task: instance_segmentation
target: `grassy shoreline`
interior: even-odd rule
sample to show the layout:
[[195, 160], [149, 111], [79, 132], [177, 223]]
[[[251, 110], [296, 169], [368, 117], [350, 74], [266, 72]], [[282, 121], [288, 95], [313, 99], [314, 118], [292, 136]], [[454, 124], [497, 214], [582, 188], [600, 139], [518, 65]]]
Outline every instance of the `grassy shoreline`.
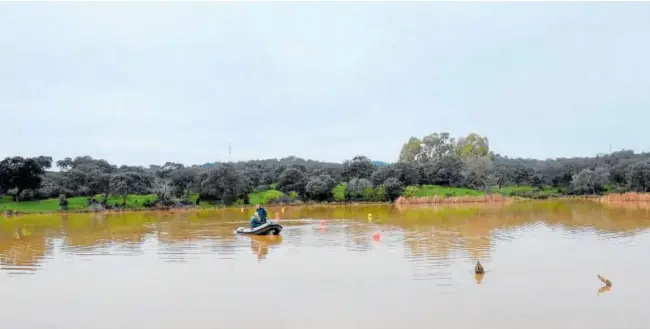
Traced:
[[[504, 187], [490, 194], [483, 191], [469, 189], [428, 185], [422, 186], [410, 186], [405, 189], [403, 194], [396, 200], [395, 204], [443, 204], [466, 203], [501, 203], [511, 201], [520, 201], [540, 199], [594, 199], [604, 203], [621, 202], [650, 202], [650, 193], [647, 197], [642, 194], [616, 194], [585, 196], [569, 196], [560, 194], [557, 189], [536, 189], [530, 186]], [[310, 201], [297, 203], [274, 204], [270, 201], [286, 195], [278, 190], [255, 191], [249, 194], [249, 204], [245, 205], [240, 202], [234, 205], [226, 206], [203, 201], [196, 206], [197, 194], [192, 195], [190, 199], [192, 206], [148, 208], [143, 206], [146, 202], [153, 202], [156, 198], [155, 194], [143, 195], [127, 195], [125, 208], [100, 210], [105, 213], [173, 211], [194, 211], [230, 208], [247, 208], [259, 203], [264, 204], [268, 207], [286, 207], [310, 205], [343, 205], [366, 204], [390, 204], [390, 202], [373, 200], [356, 200], [325, 202]], [[88, 197], [74, 197], [68, 198], [68, 211], [61, 211], [57, 199], [51, 199], [15, 202], [8, 196], [1, 196], [0, 201], [0, 214], [5, 216], [10, 215], [48, 213], [91, 213], [96, 211], [88, 208], [87, 203]], [[108, 204], [121, 204], [122, 196], [111, 195], [108, 199]]]

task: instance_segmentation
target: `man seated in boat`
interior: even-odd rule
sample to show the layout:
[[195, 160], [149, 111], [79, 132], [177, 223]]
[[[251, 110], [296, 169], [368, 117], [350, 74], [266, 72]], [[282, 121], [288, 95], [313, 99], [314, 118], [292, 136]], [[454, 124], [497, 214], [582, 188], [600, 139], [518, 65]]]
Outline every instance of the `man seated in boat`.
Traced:
[[262, 224], [265, 224], [267, 221], [267, 212], [265, 208], [264, 208], [259, 204], [257, 204], [256, 207], [256, 212]]
[[259, 212], [255, 212], [251, 218], [250, 221], [250, 225], [251, 229], [253, 229], [263, 224], [258, 213]]

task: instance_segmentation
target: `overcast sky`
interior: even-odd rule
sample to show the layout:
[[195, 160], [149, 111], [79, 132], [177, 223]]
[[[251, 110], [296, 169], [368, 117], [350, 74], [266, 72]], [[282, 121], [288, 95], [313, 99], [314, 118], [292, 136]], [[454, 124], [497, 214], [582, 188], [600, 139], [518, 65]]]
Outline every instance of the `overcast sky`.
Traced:
[[492, 149], [504, 155], [539, 158], [594, 154], [620, 148], [650, 150], [647, 132], [650, 123], [650, 3], [306, 3], [0, 3], [0, 157], [50, 155], [58, 159], [68, 156], [89, 155], [120, 164], [144, 165], [174, 161], [192, 164], [228, 159], [228, 145], [231, 141], [233, 160], [294, 156], [339, 162], [361, 153], [377, 160], [395, 161], [402, 144], [410, 137], [448, 130], [453, 136], [476, 132], [489, 138]]

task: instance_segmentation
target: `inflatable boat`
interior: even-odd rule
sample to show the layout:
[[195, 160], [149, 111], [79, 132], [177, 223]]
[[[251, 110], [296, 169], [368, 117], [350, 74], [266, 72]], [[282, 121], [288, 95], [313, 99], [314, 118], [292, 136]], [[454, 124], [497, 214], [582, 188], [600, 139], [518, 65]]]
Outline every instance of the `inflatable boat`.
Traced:
[[279, 235], [283, 228], [280, 224], [271, 221], [267, 221], [267, 223], [261, 225], [251, 229], [250, 227], [240, 227], [235, 230], [235, 233], [239, 234], [262, 235]]

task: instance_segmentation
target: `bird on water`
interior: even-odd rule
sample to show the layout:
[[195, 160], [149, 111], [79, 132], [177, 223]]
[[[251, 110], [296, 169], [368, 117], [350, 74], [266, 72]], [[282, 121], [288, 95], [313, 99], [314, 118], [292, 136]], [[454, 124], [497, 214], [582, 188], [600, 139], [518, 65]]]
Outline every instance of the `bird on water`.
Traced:
[[477, 262], [475, 266], [475, 274], [482, 274], [484, 273], [484, 269], [480, 262], [480, 261], [477, 260]]
[[604, 277], [599, 274], [597, 274], [598, 279], [604, 283], [607, 287], [611, 287], [612, 286], [612, 282], [608, 279]]

